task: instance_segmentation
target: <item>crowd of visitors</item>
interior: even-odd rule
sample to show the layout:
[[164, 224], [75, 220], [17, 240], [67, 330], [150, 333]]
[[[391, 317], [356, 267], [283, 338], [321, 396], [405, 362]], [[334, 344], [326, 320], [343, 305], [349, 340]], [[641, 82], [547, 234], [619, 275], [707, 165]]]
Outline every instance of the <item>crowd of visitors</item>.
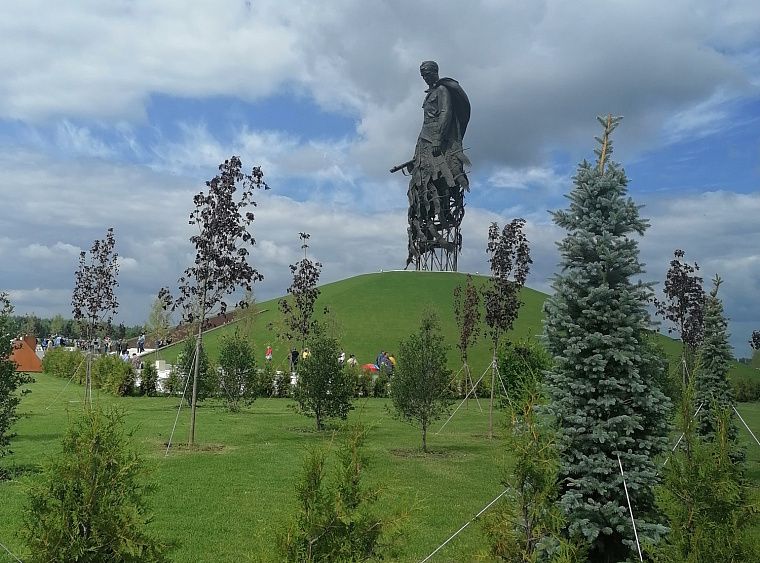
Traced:
[[[365, 364], [365, 366], [371, 366], [377, 371], [384, 369], [386, 373], [392, 374], [396, 366], [396, 358], [391, 354], [385, 351], [381, 351], [377, 356], [375, 364]], [[296, 372], [299, 361], [307, 359], [311, 355], [308, 347], [299, 352], [296, 347], [292, 347], [287, 357], [289, 367], [291, 372]], [[338, 361], [339, 365], [358, 366], [359, 362], [354, 354], [349, 354], [347, 359], [345, 351], [341, 351], [338, 357]], [[265, 361], [268, 363], [272, 362], [274, 357], [272, 345], [268, 344], [265, 350]]]

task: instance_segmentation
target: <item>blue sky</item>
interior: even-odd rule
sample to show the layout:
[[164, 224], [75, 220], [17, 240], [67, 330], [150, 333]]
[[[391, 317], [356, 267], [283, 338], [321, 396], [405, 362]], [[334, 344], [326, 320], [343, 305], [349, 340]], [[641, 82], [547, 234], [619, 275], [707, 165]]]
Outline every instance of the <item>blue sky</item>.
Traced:
[[170, 1], [69, 2], [55, 7], [41, 0], [16, 1], [0, 5], [0, 29], [7, 47], [0, 56], [0, 187], [7, 203], [0, 208], [0, 289], [10, 291], [19, 313], [68, 314], [77, 253], [114, 225], [121, 257], [120, 321], [142, 323], [159, 286], [172, 285], [191, 257], [187, 219], [193, 195], [224, 158], [237, 153], [247, 166], [261, 165], [273, 190], [259, 194], [254, 233], [258, 242], [253, 257], [265, 279], [255, 290], [260, 300], [281, 294], [288, 283], [288, 265], [299, 257], [298, 231], [310, 231], [313, 255], [324, 263], [323, 280], [330, 281], [369, 271], [402, 267], [406, 256], [406, 180], [386, 170], [410, 157], [421, 121], [421, 104], [425, 86], [417, 72], [421, 60], [437, 59], [443, 74], [458, 79], [472, 100], [473, 116], [465, 141], [473, 166], [464, 233], [463, 270], [486, 271], [485, 240], [489, 222], [526, 217], [535, 261], [529, 285], [546, 291], [558, 260], [554, 244], [562, 235], [546, 212], [562, 206], [578, 161], [593, 158], [596, 115], [610, 113], [626, 116], [615, 137], [615, 158], [626, 166], [632, 193], [653, 225], [640, 244], [650, 280], [662, 280], [673, 250], [679, 247], [700, 264], [706, 279], [718, 272], [726, 280], [722, 289], [737, 354], [747, 355], [749, 334], [760, 327], [760, 8], [754, 1], [592, 2], [470, 2], [466, 10], [454, 1], [314, 2]]

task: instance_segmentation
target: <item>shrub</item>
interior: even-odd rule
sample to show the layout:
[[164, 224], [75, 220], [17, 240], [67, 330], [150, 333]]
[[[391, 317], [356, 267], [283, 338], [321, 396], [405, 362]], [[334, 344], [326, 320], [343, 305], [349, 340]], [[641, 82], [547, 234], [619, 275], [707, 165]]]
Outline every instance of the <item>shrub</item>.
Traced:
[[317, 429], [323, 430], [325, 418], [337, 417], [345, 419], [352, 408], [351, 402], [353, 387], [351, 380], [338, 360], [340, 348], [336, 339], [327, 335], [322, 327], [316, 327], [309, 339], [310, 355], [299, 363], [298, 382], [294, 390], [294, 397], [298, 404], [299, 412], [315, 418]]
[[150, 519], [145, 500], [150, 488], [145, 479], [145, 463], [131, 446], [131, 434], [123, 430], [123, 415], [114, 410], [105, 412], [95, 408], [88, 409], [70, 423], [62, 442], [63, 450], [48, 462], [41, 479], [33, 484], [29, 492], [29, 503], [25, 512], [25, 533], [32, 555], [29, 561], [36, 562], [62, 561], [97, 562], [167, 562], [167, 546], [147, 533], [145, 526]]
[[715, 432], [710, 441], [703, 441], [697, 434], [698, 421], [692, 417], [693, 397], [691, 390], [687, 388], [681, 415], [684, 425], [684, 448], [672, 454], [666, 467], [663, 485], [658, 490], [658, 500], [663, 513], [667, 516], [670, 532], [663, 543], [655, 547], [647, 546], [655, 562], [670, 563], [713, 561], [760, 561], [760, 547], [754, 533], [754, 527], [759, 523], [756, 493], [746, 477], [744, 464], [735, 460], [736, 447], [730, 437], [731, 411], [716, 405], [710, 412]]
[[506, 388], [508, 399], [515, 405], [520, 405], [540, 387], [543, 382], [546, 370], [550, 369], [553, 363], [551, 357], [543, 346], [534, 340], [523, 339], [515, 343], [508, 342], [498, 351], [497, 358], [499, 372]]
[[[195, 354], [195, 339], [189, 338], [185, 340], [182, 350], [178, 356], [177, 362], [181, 376], [181, 384], [178, 391], [181, 392], [186, 389], [185, 397], [189, 404], [192, 400], [193, 361]], [[200, 360], [198, 383], [196, 392], [198, 402], [216, 395], [218, 391], [218, 375], [209, 362], [208, 357], [203, 347], [200, 348]], [[189, 384], [185, 385], [189, 377]]]
[[360, 370], [354, 366], [355, 374], [355, 396], [368, 397], [370, 396], [373, 388], [373, 379], [371, 374]]
[[390, 378], [388, 373], [384, 367], [383, 367], [373, 382], [372, 395], [377, 398], [382, 398], [388, 396], [388, 391], [390, 383]]
[[158, 373], [154, 362], [146, 362], [146, 363], [140, 375], [140, 395], [152, 396], [156, 394], [158, 381]]
[[732, 382], [731, 381], [736, 400], [739, 402], [748, 402], [760, 400], [760, 377], [754, 377], [744, 374], [733, 377]]
[[42, 363], [44, 373], [69, 380], [76, 373], [76, 381], [80, 384], [84, 383], [86, 375], [85, 354], [78, 349], [70, 351], [60, 347], [55, 348], [48, 348], [43, 358]]
[[182, 394], [184, 387], [184, 380], [177, 367], [176, 366], [171, 369], [169, 374], [164, 384], [164, 387], [167, 392], [172, 395]]
[[284, 561], [293, 562], [365, 561], [379, 557], [379, 540], [389, 525], [374, 514], [371, 508], [377, 497], [377, 491], [363, 487], [361, 482], [366, 462], [361, 450], [367, 433], [360, 425], [348, 429], [342, 445], [338, 453], [338, 464], [333, 482], [327, 482], [325, 469], [327, 458], [325, 450], [314, 450], [308, 454], [305, 461], [303, 475], [297, 487], [299, 510], [296, 522], [286, 536], [279, 541]]
[[[21, 400], [21, 396], [29, 392], [28, 390], [18, 391], [22, 386], [32, 382], [32, 378], [27, 375], [16, 370], [16, 365], [10, 358], [12, 352], [10, 336], [10, 316], [13, 310], [6, 293], [0, 293], [0, 458], [9, 452], [10, 439], [16, 435], [9, 430], [17, 419], [16, 409]], [[0, 470], [0, 479], [3, 474]]]
[[91, 371], [93, 386], [115, 395], [122, 396], [130, 395], [133, 393], [136, 379], [136, 375], [134, 369], [131, 364], [122, 360], [117, 355], [104, 355], [98, 357], [93, 361]]
[[285, 371], [285, 372], [277, 374], [274, 381], [275, 387], [274, 391], [276, 396], [281, 398], [290, 397], [292, 393], [291, 376], [290, 371]]
[[256, 385], [258, 396], [270, 397], [274, 395], [274, 385], [276, 374], [272, 362], [266, 362], [263, 368], [257, 370], [257, 380]]
[[257, 395], [257, 375], [253, 347], [237, 330], [233, 335], [223, 338], [219, 352], [219, 387], [230, 411], [235, 411], [239, 410], [241, 402], [247, 404], [253, 403]]
[[499, 560], [511, 561], [587, 562], [585, 545], [563, 538], [562, 531], [565, 521], [560, 507], [556, 505], [559, 458], [555, 443], [555, 434], [550, 422], [539, 413], [543, 400], [536, 384], [534, 390], [526, 390], [520, 397], [520, 401], [512, 401], [505, 442], [507, 455], [514, 461], [503, 472], [502, 483], [507, 489], [507, 493], [484, 519], [483, 527], [489, 542], [489, 555]]
[[398, 366], [390, 385], [390, 392], [396, 416], [401, 419], [413, 423], [418, 423], [421, 429], [423, 451], [427, 451], [427, 431], [430, 424], [448, 411], [450, 403], [448, 387], [452, 375], [446, 366], [447, 358], [447, 350], [437, 317], [433, 312], [428, 311], [424, 314], [418, 332], [409, 336], [407, 340], [400, 342]]

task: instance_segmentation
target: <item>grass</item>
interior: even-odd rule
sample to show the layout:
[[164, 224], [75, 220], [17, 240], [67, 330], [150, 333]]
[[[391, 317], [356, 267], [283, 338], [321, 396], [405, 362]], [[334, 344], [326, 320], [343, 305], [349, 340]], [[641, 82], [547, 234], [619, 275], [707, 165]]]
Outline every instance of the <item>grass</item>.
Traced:
[[[462, 366], [457, 347], [458, 333], [453, 313], [452, 298], [454, 288], [465, 283], [466, 274], [447, 272], [393, 271], [361, 275], [321, 286], [321, 294], [315, 308], [316, 318], [320, 318], [325, 307], [339, 328], [347, 356], [353, 352], [361, 364], [374, 362], [377, 355], [381, 350], [392, 352], [397, 351], [399, 341], [416, 330], [425, 307], [433, 307], [439, 314], [444, 336], [450, 347], [448, 355], [449, 367], [456, 371]], [[269, 326], [278, 322], [280, 318], [276, 299], [256, 304], [257, 312], [251, 325], [235, 322], [209, 332], [204, 337], [204, 344], [211, 360], [216, 362], [221, 338], [237, 329], [243, 330], [254, 341], [257, 361], [262, 362], [267, 343], [271, 343], [274, 350], [274, 362], [278, 369], [287, 369], [287, 355], [290, 344], [279, 340]], [[543, 304], [548, 295], [524, 287], [521, 294], [522, 305], [518, 319], [508, 337], [512, 340], [535, 337], [543, 333]], [[469, 354], [469, 363], [473, 372], [482, 373], [490, 363], [490, 342], [481, 328], [481, 337]], [[680, 343], [663, 335], [657, 335], [658, 342], [662, 345], [672, 362], [677, 362], [680, 354]], [[747, 374], [754, 377], [760, 376], [759, 371], [735, 362], [730, 375]], [[175, 359], [182, 345], [175, 344], [161, 352], [161, 357], [172, 363]], [[472, 276], [477, 286], [482, 287], [488, 278], [484, 276]]]
[[[197, 452], [178, 447], [166, 458], [163, 453], [176, 416], [176, 398], [118, 398], [102, 395], [97, 398], [103, 404], [115, 403], [126, 412], [127, 425], [135, 428], [136, 443], [151, 463], [157, 488], [152, 500], [155, 518], [151, 526], [161, 537], [179, 543], [172, 556], [175, 561], [212, 561], [217, 562], [278, 561], [275, 549], [277, 536], [286, 532], [296, 505], [294, 489], [305, 453], [312, 447], [329, 443], [332, 433], [315, 433], [313, 421], [296, 414], [287, 399], [258, 399], [253, 406], [233, 415], [213, 401], [198, 410], [197, 440], [203, 447]], [[350, 419], [360, 419], [372, 428], [365, 448], [371, 462], [366, 474], [367, 483], [383, 488], [378, 510], [391, 512], [415, 506], [394, 561], [420, 561], [500, 492], [501, 467], [506, 455], [501, 440], [486, 440], [487, 418], [471, 401], [438, 436], [436, 425], [428, 437], [432, 455], [419, 454], [421, 438], [419, 430], [394, 419], [387, 413], [385, 399], [358, 401]], [[327, 307], [343, 331], [346, 353], [354, 353], [362, 363], [373, 362], [379, 350], [397, 351], [398, 342], [416, 329], [423, 309], [429, 305], [440, 311], [443, 331], [450, 345], [449, 366], [456, 372], [461, 364], [455, 347], [456, 331], [451, 304], [452, 289], [466, 280], [463, 274], [419, 272], [390, 272], [359, 276], [324, 286], [316, 311]], [[0, 484], [0, 541], [22, 557], [25, 553], [21, 530], [26, 485], [38, 477], [39, 467], [60, 449], [60, 439], [68, 419], [81, 408], [82, 387], [41, 373], [20, 406], [25, 417], [16, 425], [15, 453], [1, 462], [15, 477]], [[215, 360], [222, 336], [238, 326], [253, 337], [259, 362], [269, 341], [275, 347], [275, 364], [285, 368], [287, 345], [277, 340], [267, 327], [279, 317], [275, 300], [259, 304], [253, 325], [232, 325], [210, 332], [204, 338], [210, 357]], [[532, 337], [542, 332], [542, 305], [547, 295], [525, 288], [522, 294], [523, 306], [511, 338]], [[475, 523], [437, 555], [434, 561], [469, 561], [484, 548], [484, 537]], [[470, 364], [476, 379], [490, 363], [489, 345], [483, 337], [470, 353]], [[760, 484], [760, 449], [741, 428], [742, 438], [747, 443], [749, 477]], [[760, 430], [760, 403], [740, 405], [741, 414], [758, 435]], [[184, 409], [174, 438], [181, 443], [188, 438], [188, 417]], [[678, 343], [661, 335], [659, 340], [671, 358], [679, 355]], [[176, 358], [177, 345], [161, 353], [164, 360]], [[0, 562], [13, 561], [3, 551]], [[485, 277], [475, 277], [477, 284], [485, 283]]]
[[[397, 351], [399, 341], [417, 329], [422, 313], [426, 307], [433, 307], [439, 314], [444, 335], [449, 346], [449, 366], [457, 370], [461, 364], [456, 346], [457, 332], [451, 303], [454, 288], [465, 282], [466, 274], [442, 272], [395, 271], [362, 275], [321, 286], [321, 294], [315, 306], [315, 318], [322, 319], [325, 307], [337, 326], [346, 347], [346, 355], [355, 354], [360, 363], [373, 363], [380, 350], [392, 352]], [[257, 304], [258, 313], [249, 334], [255, 343], [257, 360], [262, 362], [266, 344], [271, 343], [274, 349], [274, 362], [279, 368], [287, 367], [288, 342], [279, 341], [269, 326], [281, 319], [275, 299]], [[538, 334], [542, 331], [542, 307], [546, 295], [525, 287], [522, 294], [524, 304], [513, 332], [515, 338]], [[242, 325], [236, 322], [208, 333], [203, 337], [210, 359], [216, 359], [221, 338]], [[484, 336], [472, 349], [470, 356], [474, 371], [485, 369], [490, 363], [489, 345]], [[181, 346], [175, 345], [162, 352], [163, 356], [171, 362], [179, 352]], [[484, 284], [487, 278], [483, 276], [472, 276], [478, 285]]]
[[[176, 416], [177, 399], [166, 397], [148, 398], [99, 396], [101, 404], [116, 404], [126, 412], [127, 426], [134, 427], [136, 444], [150, 462], [157, 487], [151, 503], [156, 516], [151, 528], [160, 536], [180, 544], [172, 554], [174, 561], [210, 561], [219, 562], [276, 561], [276, 538], [286, 531], [295, 507], [295, 486], [306, 450], [329, 443], [332, 433], [315, 433], [313, 420], [296, 414], [287, 399], [260, 399], [250, 408], [231, 414], [212, 401], [198, 410], [198, 440], [203, 446], [199, 452], [177, 447], [167, 458], [163, 453]], [[393, 561], [420, 561], [500, 492], [500, 468], [505, 455], [502, 440], [486, 440], [487, 417], [471, 402], [468, 410], [462, 409], [440, 435], [429, 433], [430, 456], [419, 454], [420, 431], [388, 416], [383, 398], [357, 402], [350, 419], [360, 419], [371, 428], [366, 450], [371, 462], [366, 473], [367, 483], [381, 486], [383, 492], [377, 509], [389, 512], [416, 506]], [[14, 454], [2, 461], [17, 476], [0, 484], [0, 540], [23, 559], [25, 552], [20, 533], [26, 486], [39, 476], [39, 466], [59, 450], [61, 433], [68, 420], [81, 407], [82, 387], [52, 377], [41, 373], [20, 406], [25, 417], [17, 425], [18, 437], [13, 441]], [[470, 561], [485, 543], [476, 523], [445, 548], [435, 561]], [[747, 444], [750, 478], [760, 483], [760, 449], [742, 428], [742, 438]], [[740, 405], [740, 411], [756, 433], [760, 430], [760, 403]], [[188, 436], [187, 411], [183, 412], [174, 438], [182, 443]], [[12, 559], [0, 553], [0, 562]]]
[[[156, 515], [152, 528], [162, 536], [180, 543], [172, 558], [177, 561], [243, 561], [278, 560], [274, 548], [277, 536], [287, 530], [296, 501], [294, 489], [306, 450], [331, 440], [331, 432], [315, 433], [313, 421], [295, 413], [286, 399], [258, 399], [253, 407], [234, 414], [211, 402], [198, 410], [198, 441], [211, 446], [199, 452], [178, 448], [164, 458], [164, 450], [176, 413], [176, 398], [121, 398], [99, 395], [102, 404], [116, 403], [127, 412], [127, 425], [136, 428], [136, 443], [150, 460], [158, 487], [151, 501]], [[499, 470], [495, 462], [500, 453], [500, 441], [472, 437], [485, 432], [487, 421], [471, 404], [469, 411], [462, 410], [440, 436], [428, 436], [435, 455], [416, 456], [421, 439], [419, 430], [388, 417], [383, 399], [358, 402], [350, 418], [362, 420], [372, 428], [366, 449], [371, 461], [366, 480], [383, 488], [380, 510], [420, 506], [409, 521], [401, 561], [420, 560], [499, 492]], [[60, 437], [70, 415], [75, 415], [81, 404], [82, 387], [72, 384], [54, 401], [66, 383], [62, 380], [40, 373], [20, 409], [27, 416], [18, 423], [13, 455], [3, 462], [28, 470], [11, 481], [0, 483], [0, 540], [17, 554], [24, 555], [23, 540], [18, 537], [27, 483], [38, 477], [37, 468], [60, 448]], [[476, 533], [465, 536], [447, 554], [459, 560], [468, 559], [478, 548], [481, 537]], [[186, 441], [188, 431], [187, 416], [183, 413], [174, 439]]]

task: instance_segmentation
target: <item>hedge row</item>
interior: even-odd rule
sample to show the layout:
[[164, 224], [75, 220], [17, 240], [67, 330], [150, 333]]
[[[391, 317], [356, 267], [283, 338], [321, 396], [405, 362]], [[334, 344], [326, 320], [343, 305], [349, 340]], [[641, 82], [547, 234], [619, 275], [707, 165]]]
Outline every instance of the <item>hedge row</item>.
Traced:
[[[125, 362], [115, 355], [100, 355], [93, 358], [91, 370], [92, 382], [93, 387], [115, 395], [123, 396], [133, 394], [136, 378], [135, 370], [130, 363]], [[79, 350], [67, 350], [63, 348], [54, 348], [47, 351], [42, 362], [45, 373], [65, 379], [73, 378], [80, 384], [84, 384], [86, 379], [86, 369], [85, 354]]]

